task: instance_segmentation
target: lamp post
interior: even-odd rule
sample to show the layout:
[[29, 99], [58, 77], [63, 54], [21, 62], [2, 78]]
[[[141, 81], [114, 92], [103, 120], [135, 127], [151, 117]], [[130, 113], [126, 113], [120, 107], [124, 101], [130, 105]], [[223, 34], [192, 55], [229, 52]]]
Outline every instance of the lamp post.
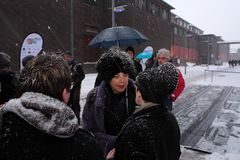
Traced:
[[70, 7], [71, 13], [70, 12], [71, 17], [70, 22], [71, 20], [70, 24], [71, 22], [70, 26], [71, 24], [71, 34], [70, 32], [71, 36], [71, 53], [74, 58], [74, 52], [73, 54], [74, 50], [74, 46], [73, 42], [74, 44], [73, 31], [73, 0], [71, 0], [70, 4], [71, 2], [71, 9]]
[[112, 14], [112, 27], [116, 26], [115, 25], [115, 14], [114, 10], [115, 6], [115, 0], [112, 0], [112, 10], [111, 8]]
[[186, 47], [187, 43], [187, 39], [186, 35], [187, 31], [185, 27], [185, 31], [184, 29], [185, 33], [184, 31], [184, 44], [185, 54], [184, 67], [184, 73], [186, 76], [187, 72], [187, 50], [186, 52], [187, 45]]
[[209, 69], [209, 44], [207, 42], [207, 69]]
[[212, 44], [208, 42], [210, 41], [200, 41], [207, 44], [207, 69], [209, 69], [209, 65], [210, 61], [209, 62], [210, 58], [210, 47], [208, 47]]
[[[185, 60], [184, 73], [186, 76], [187, 72], [187, 63], [189, 51], [189, 43], [188, 38], [191, 38], [193, 36], [191, 34], [187, 34], [187, 29], [189, 26], [193, 26], [190, 24], [188, 24], [186, 28], [184, 30], [184, 41], [185, 55]], [[188, 46], [187, 48], [187, 44], [188, 42]]]
[[115, 12], [118, 12], [116, 13], [121, 12], [122, 12], [126, 9], [124, 8], [128, 5], [115, 6], [115, 0], [112, 0], [112, 5], [111, 9], [112, 15], [112, 27], [115, 27]]

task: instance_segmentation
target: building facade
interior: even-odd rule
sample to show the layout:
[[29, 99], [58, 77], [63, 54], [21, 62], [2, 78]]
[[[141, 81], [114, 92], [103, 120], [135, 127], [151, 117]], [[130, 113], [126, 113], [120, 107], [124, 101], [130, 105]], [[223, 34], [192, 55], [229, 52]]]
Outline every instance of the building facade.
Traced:
[[[112, 14], [111, 10], [112, 4], [112, 0], [44, 0], [39, 1], [33, 0], [0, 0], [0, 22], [1, 26], [0, 37], [0, 51], [10, 54], [14, 63], [14, 68], [19, 69], [19, 56], [24, 38], [31, 33], [39, 33], [43, 38], [43, 51], [59, 51], [64, 52], [70, 49], [74, 51], [74, 58], [79, 62], [83, 62], [87, 67], [95, 63], [105, 50], [92, 48], [88, 47], [89, 42], [100, 32], [104, 29], [112, 26]], [[136, 53], [142, 52], [145, 47], [152, 46], [155, 52], [161, 48], [165, 48], [171, 50], [172, 56], [179, 59], [183, 62], [187, 61], [199, 63], [206, 62], [206, 52], [201, 50], [200, 38], [203, 33], [203, 31], [181, 18], [170, 12], [174, 8], [162, 0], [115, 0], [115, 6], [125, 5], [124, 11], [119, 13], [115, 13], [115, 26], [129, 26], [135, 28], [147, 37], [150, 41], [134, 46]], [[214, 59], [216, 55], [213, 53]]]

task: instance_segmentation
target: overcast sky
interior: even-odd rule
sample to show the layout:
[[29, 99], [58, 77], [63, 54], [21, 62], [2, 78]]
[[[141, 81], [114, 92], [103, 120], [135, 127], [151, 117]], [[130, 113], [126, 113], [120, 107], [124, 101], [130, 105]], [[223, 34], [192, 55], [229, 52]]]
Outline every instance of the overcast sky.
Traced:
[[220, 36], [226, 41], [240, 41], [240, 0], [163, 0], [175, 8], [172, 12], [176, 14], [190, 23], [204, 31], [204, 34], [215, 34], [216, 36]]

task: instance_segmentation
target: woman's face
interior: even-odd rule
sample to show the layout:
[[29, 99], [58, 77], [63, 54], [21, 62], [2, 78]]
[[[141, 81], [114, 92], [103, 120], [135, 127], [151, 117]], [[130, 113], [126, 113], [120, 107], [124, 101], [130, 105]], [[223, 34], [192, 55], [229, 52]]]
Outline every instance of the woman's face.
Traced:
[[117, 74], [111, 79], [111, 81], [109, 83], [114, 93], [118, 94], [124, 92], [128, 85], [128, 83], [129, 75], [121, 72]]

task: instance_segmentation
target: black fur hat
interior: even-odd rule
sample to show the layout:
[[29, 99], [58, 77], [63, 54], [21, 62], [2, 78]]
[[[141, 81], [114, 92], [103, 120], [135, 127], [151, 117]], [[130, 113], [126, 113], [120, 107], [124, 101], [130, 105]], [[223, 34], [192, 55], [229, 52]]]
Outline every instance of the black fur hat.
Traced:
[[96, 65], [96, 69], [100, 75], [101, 78], [106, 81], [110, 81], [114, 76], [115, 75], [121, 72], [126, 73], [130, 74], [128, 75], [133, 75], [135, 72], [134, 63], [130, 56], [125, 52], [120, 50], [119, 48], [111, 48], [105, 53], [101, 56]]
[[174, 65], [170, 63], [166, 63], [164, 64], [163, 64], [158, 67], [148, 69], [142, 72], [137, 76], [136, 81], [136, 85], [140, 91], [144, 100], [150, 102], [159, 103], [163, 103], [164, 100], [168, 98], [168, 96], [172, 94], [172, 93], [175, 89], [178, 83], [178, 72]]

